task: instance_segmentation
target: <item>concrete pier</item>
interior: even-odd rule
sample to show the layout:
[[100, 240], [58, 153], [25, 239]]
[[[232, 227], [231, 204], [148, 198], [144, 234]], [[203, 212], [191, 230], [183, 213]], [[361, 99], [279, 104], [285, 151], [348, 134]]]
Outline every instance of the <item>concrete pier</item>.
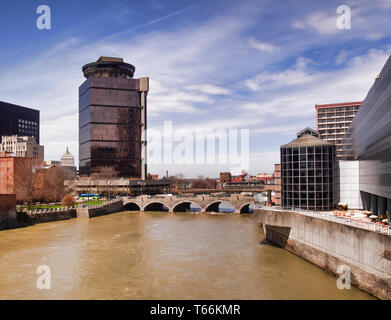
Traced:
[[88, 206], [84, 207], [83, 206], [79, 207], [76, 209], [77, 215], [78, 218], [83, 217], [91, 218], [109, 214], [114, 213], [120, 211], [122, 211], [123, 207], [123, 200], [121, 199], [114, 199], [116, 200], [111, 200], [106, 202], [99, 205]]

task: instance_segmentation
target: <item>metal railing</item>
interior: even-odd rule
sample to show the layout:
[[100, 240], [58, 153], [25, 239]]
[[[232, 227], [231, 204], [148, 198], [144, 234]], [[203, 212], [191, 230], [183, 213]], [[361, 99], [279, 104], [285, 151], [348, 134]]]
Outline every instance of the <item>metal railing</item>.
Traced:
[[281, 212], [285, 212], [290, 211], [308, 216], [314, 217], [338, 223], [352, 226], [358, 228], [380, 233], [388, 235], [391, 235], [391, 226], [385, 225], [380, 222], [376, 222], [364, 221], [358, 219], [354, 219], [349, 216], [337, 215], [318, 212], [304, 209], [296, 208], [283, 208], [275, 207], [261, 206], [260, 209], [262, 209]]
[[93, 209], [102, 208], [109, 205], [117, 202], [121, 202], [123, 201], [122, 198], [117, 198], [115, 199], [109, 200], [97, 205], [80, 205], [79, 208], [84, 208]]

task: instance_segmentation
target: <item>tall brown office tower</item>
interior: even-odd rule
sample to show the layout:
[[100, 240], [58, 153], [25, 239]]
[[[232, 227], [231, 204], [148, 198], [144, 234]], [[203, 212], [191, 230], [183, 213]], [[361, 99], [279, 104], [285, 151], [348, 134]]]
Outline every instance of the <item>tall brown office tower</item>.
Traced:
[[149, 78], [132, 79], [136, 68], [132, 65], [124, 62], [122, 58], [100, 57], [97, 61], [86, 65], [82, 68], [84, 75], [87, 79], [79, 88], [79, 171], [81, 176], [88, 176], [94, 174], [110, 175], [114, 177], [120, 177], [145, 179], [146, 175], [145, 150], [146, 144], [143, 133], [146, 129], [146, 117], [147, 95], [149, 88]]

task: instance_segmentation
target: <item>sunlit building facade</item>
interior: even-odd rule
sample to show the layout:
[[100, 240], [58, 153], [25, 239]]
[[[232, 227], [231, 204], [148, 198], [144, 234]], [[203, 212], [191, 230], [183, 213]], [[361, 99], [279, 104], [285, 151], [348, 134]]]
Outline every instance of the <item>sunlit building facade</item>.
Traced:
[[348, 102], [329, 104], [315, 105], [316, 111], [316, 123], [317, 129], [321, 138], [330, 142], [336, 145], [336, 160], [354, 160], [354, 154], [351, 150], [351, 141], [344, 139], [344, 137], [350, 126], [362, 103], [362, 100], [357, 102]]
[[101, 57], [98, 61], [83, 66], [83, 72], [87, 80], [79, 87], [79, 171], [81, 176], [88, 176], [94, 174], [98, 174], [108, 168], [112, 170], [112, 176], [119, 177], [146, 179], [145, 143], [143, 133], [146, 129], [146, 118], [147, 96], [149, 89], [149, 78], [133, 79], [135, 69], [133, 65], [126, 63], [120, 58]]
[[351, 129], [351, 138], [355, 155], [359, 161], [359, 187], [364, 208], [371, 211], [380, 216], [385, 216], [387, 213], [390, 220], [391, 202], [391, 57], [390, 57], [369, 91], [352, 124]]

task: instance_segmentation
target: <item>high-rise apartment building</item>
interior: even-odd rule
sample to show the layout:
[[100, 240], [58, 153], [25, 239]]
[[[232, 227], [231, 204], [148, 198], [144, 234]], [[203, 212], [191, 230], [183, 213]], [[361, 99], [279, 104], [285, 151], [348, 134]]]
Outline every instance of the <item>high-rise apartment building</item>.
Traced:
[[16, 105], [0, 101], [0, 136], [10, 136], [14, 135], [23, 136], [33, 136], [38, 145], [40, 141], [39, 124], [40, 126], [40, 114], [38, 110], [36, 110]]
[[88, 176], [92, 174], [107, 173], [111, 172], [112, 176], [131, 178], [146, 178], [145, 145], [143, 134], [146, 129], [146, 117], [147, 95], [149, 88], [149, 78], [134, 79], [135, 66], [125, 63], [122, 58], [100, 57], [97, 61], [86, 65], [82, 68], [84, 75], [87, 79], [79, 88], [79, 171], [81, 176]]
[[351, 142], [344, 139], [346, 133], [359, 109], [363, 102], [345, 102], [343, 103], [327, 104], [319, 105], [315, 105], [316, 111], [316, 126], [321, 138], [330, 142], [336, 145], [336, 156], [337, 160], [354, 160], [354, 156], [351, 150]]

